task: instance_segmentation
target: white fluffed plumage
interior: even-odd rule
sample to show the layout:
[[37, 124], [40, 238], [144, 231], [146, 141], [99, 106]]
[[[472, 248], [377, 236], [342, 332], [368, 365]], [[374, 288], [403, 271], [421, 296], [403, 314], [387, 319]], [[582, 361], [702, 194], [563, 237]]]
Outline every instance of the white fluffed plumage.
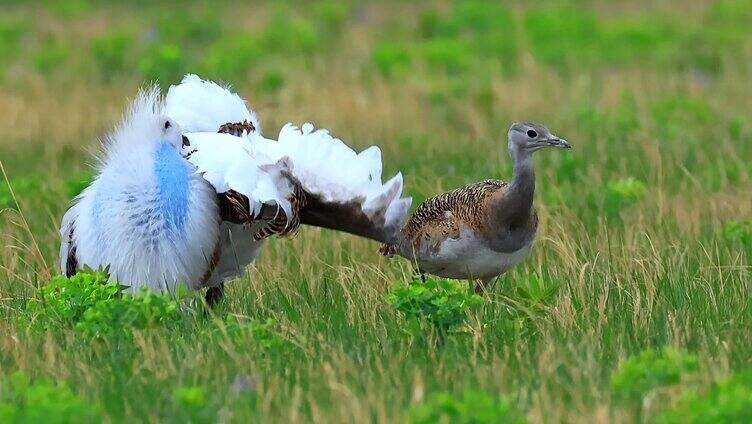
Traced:
[[[365, 224], [382, 230], [379, 239], [389, 239], [395, 236], [404, 223], [411, 203], [411, 198], [401, 198], [403, 183], [400, 173], [382, 185], [381, 151], [376, 145], [358, 153], [325, 130], [314, 130], [310, 122], [299, 128], [291, 124], [283, 126], [276, 141], [263, 138], [256, 114], [248, 108], [245, 101], [228, 88], [192, 75], [186, 75], [179, 85], [171, 86], [166, 97], [167, 111], [184, 127], [192, 131], [184, 133], [190, 141], [190, 160], [220, 194], [231, 189], [248, 197], [255, 214], [259, 212], [261, 204], [274, 204], [284, 210], [289, 220], [291, 213], [290, 199], [292, 187], [285, 175], [292, 175], [307, 193], [329, 204], [351, 204], [367, 217]], [[240, 275], [258, 253], [263, 241], [254, 241], [251, 236], [257, 228], [225, 222], [220, 231], [222, 251], [218, 265], [208, 284], [217, 285], [229, 277]], [[218, 127], [229, 122], [241, 122], [246, 120], [251, 122], [256, 129], [239, 137], [217, 133]], [[358, 229], [339, 228], [356, 234]]]
[[214, 251], [218, 236], [216, 195], [212, 187], [181, 154], [181, 128], [164, 114], [164, 105], [159, 96], [159, 90], [154, 87], [140, 92], [121, 122], [105, 140], [96, 178], [75, 200], [73, 205], [64, 215], [61, 228], [61, 270], [68, 273], [86, 265], [94, 268], [108, 266], [112, 278], [134, 288], [147, 286], [155, 290], [172, 290], [179, 281], [198, 289], [207, 263]]
[[[374, 145], [358, 153], [324, 129], [314, 130], [313, 124], [305, 123], [301, 128], [289, 123], [280, 130], [277, 141], [264, 138], [260, 132], [260, 125], [255, 113], [249, 110], [244, 100], [230, 90], [211, 81], [205, 81], [189, 73], [179, 85], [170, 87], [166, 101], [168, 114], [181, 124], [191, 142], [189, 149], [195, 150], [190, 159], [220, 193], [231, 188], [262, 203], [269, 199], [253, 198], [253, 190], [266, 189], [262, 193], [269, 195], [274, 184], [256, 169], [247, 171], [250, 178], [243, 175], [242, 169], [247, 169], [248, 160], [269, 167], [271, 173], [279, 163], [279, 168], [289, 170], [307, 192], [320, 197], [325, 202], [358, 202], [366, 216], [380, 220], [385, 227], [400, 229], [411, 204], [411, 198], [402, 198], [403, 180], [401, 172], [382, 184], [382, 171], [381, 150]], [[238, 142], [239, 138], [215, 132], [223, 123], [252, 121], [257, 130], [239, 137], [246, 142]], [[276, 200], [284, 209], [288, 193], [283, 184]], [[252, 189], [251, 180], [259, 186]], [[244, 189], [237, 190], [241, 183]], [[247, 155], [239, 154], [242, 149]]]
[[186, 74], [179, 85], [170, 87], [165, 102], [169, 115], [178, 122], [184, 122], [183, 130], [187, 132], [200, 132], [204, 131], [215, 132], [222, 125], [229, 122], [240, 122], [247, 121], [253, 124], [259, 134], [260, 132], [260, 123], [255, 113], [247, 107], [245, 100], [235, 93], [230, 91], [228, 87], [221, 86], [211, 81], [205, 81], [195, 74]]
[[[112, 278], [132, 287], [145, 285], [154, 290], [171, 289], [180, 282], [194, 288], [219, 286], [227, 278], [240, 275], [261, 249], [263, 240], [254, 240], [253, 235], [265, 224], [261, 215], [263, 205], [276, 206], [288, 220], [343, 231], [385, 242], [393, 239], [404, 223], [412, 199], [401, 198], [403, 182], [401, 173], [382, 184], [381, 151], [375, 146], [358, 153], [325, 130], [315, 130], [308, 122], [300, 128], [287, 124], [282, 128], [277, 141], [264, 138], [260, 132], [260, 121], [241, 97], [222, 86], [188, 74], [180, 84], [171, 87], [163, 104], [156, 88], [141, 94], [122, 123], [109, 138], [98, 177], [81, 195], [64, 217], [61, 230], [61, 268], [68, 274], [83, 266], [109, 266]], [[223, 221], [217, 199], [231, 190], [248, 198], [250, 221], [242, 223]], [[227, 123], [248, 123], [249, 130], [238, 136], [216, 132]], [[168, 120], [175, 125], [164, 128]]]

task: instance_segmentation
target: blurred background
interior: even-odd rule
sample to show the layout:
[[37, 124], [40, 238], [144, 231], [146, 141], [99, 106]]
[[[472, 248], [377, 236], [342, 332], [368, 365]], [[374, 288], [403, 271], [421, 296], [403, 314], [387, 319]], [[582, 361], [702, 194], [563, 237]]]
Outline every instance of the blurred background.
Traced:
[[[648, 126], [654, 147], [641, 146], [641, 155], [659, 154], [658, 142], [685, 145], [676, 150], [690, 172], [715, 173], [700, 166], [706, 158], [690, 147], [696, 139], [717, 145], [727, 138], [739, 141], [748, 129], [748, 78], [750, 65], [752, 5], [746, 0], [510, 2], [463, 1], [451, 2], [350, 2], [339, 0], [304, 2], [166, 2], [112, 2], [48, 0], [33, 3], [6, 1], [0, 23], [0, 125], [3, 129], [2, 148], [37, 144], [77, 147], [91, 142], [110, 128], [137, 87], [153, 80], [166, 88], [188, 71], [231, 84], [247, 97], [272, 135], [285, 121], [313, 120], [362, 145], [377, 141], [394, 154], [424, 155], [431, 163], [452, 158], [458, 168], [471, 159], [438, 153], [431, 146], [447, 144], [445, 151], [455, 153], [493, 147], [512, 119], [540, 120], [556, 129], [576, 129], [580, 145], [601, 145], [599, 153], [632, 137], [634, 132]], [[705, 183], [719, 185], [727, 177], [744, 175], [729, 156], [728, 170]]]

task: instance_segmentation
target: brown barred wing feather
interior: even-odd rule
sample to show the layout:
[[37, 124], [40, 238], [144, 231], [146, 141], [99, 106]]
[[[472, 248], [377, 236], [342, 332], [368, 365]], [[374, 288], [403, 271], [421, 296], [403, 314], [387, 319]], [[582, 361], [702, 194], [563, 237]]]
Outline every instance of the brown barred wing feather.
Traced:
[[418, 231], [411, 237], [413, 247], [417, 250], [427, 250], [434, 253], [438, 251], [442, 242], [448, 239], [457, 239], [460, 235], [461, 223], [450, 211], [446, 211], [442, 216], [438, 216], [422, 225]]
[[286, 236], [294, 235], [300, 227], [301, 221], [301, 214], [307, 203], [307, 197], [299, 182], [290, 175], [289, 180], [293, 188], [291, 196], [287, 199], [290, 201], [292, 212], [292, 217], [288, 218], [283, 210], [276, 205], [264, 205], [262, 208], [260, 219], [267, 224], [254, 234], [254, 240], [260, 240], [269, 237], [273, 235]]
[[234, 190], [230, 190], [226, 192], [217, 194], [221, 220], [238, 224], [250, 224], [252, 221], [252, 212], [250, 209], [249, 199], [244, 195]]
[[[253, 239], [257, 241], [275, 235], [284, 236], [294, 234], [300, 226], [300, 211], [306, 204], [305, 194], [299, 182], [288, 173], [284, 173], [293, 189], [289, 199], [293, 216], [288, 219], [284, 210], [276, 205], [266, 204], [262, 206], [259, 216], [254, 217], [248, 197], [234, 190], [218, 194], [218, 200], [221, 220], [239, 224], [249, 225], [263, 223], [260, 229], [253, 234]], [[229, 122], [220, 126], [218, 132], [233, 135], [238, 137], [257, 131], [252, 122], [246, 121], [234, 123]]]
[[238, 224], [250, 225], [255, 224], [262, 224], [261, 228], [253, 234], [253, 239], [258, 241], [274, 235], [284, 236], [294, 234], [300, 226], [300, 218], [301, 210], [306, 204], [305, 194], [299, 185], [295, 185], [290, 201], [292, 208], [292, 216], [289, 221], [283, 209], [271, 204], [264, 204], [258, 216], [254, 217], [249, 200], [246, 196], [233, 190], [218, 194], [218, 198], [221, 220]]
[[246, 134], [250, 134], [256, 131], [256, 129], [253, 123], [248, 121], [247, 119], [242, 122], [228, 123], [222, 124], [217, 132], [224, 133], [236, 136], [241, 137]]
[[[446, 239], [459, 237], [460, 228], [464, 225], [477, 232], [483, 232], [487, 221], [485, 204], [492, 194], [497, 193], [501, 190], [507, 190], [509, 184], [500, 180], [486, 180], [475, 183], [443, 193], [427, 200], [420, 205], [402, 230], [402, 241], [407, 242], [415, 249], [424, 249], [435, 250]], [[388, 244], [383, 246], [380, 251], [386, 255], [398, 253], [398, 246]]]

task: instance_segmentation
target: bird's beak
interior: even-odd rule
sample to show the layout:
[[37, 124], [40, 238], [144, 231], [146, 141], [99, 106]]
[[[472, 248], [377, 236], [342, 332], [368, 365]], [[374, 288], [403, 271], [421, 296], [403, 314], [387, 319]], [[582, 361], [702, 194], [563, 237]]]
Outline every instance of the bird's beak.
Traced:
[[544, 141], [545, 144], [550, 147], [565, 148], [571, 148], [571, 145], [564, 139], [559, 138], [554, 136], [545, 140]]

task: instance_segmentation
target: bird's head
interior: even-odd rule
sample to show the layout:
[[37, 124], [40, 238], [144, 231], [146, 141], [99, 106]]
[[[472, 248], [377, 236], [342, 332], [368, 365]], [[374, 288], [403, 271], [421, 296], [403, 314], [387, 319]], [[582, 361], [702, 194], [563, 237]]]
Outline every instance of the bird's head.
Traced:
[[148, 152], [159, 146], [166, 145], [185, 155], [186, 151], [187, 138], [183, 136], [181, 128], [177, 121], [165, 113], [164, 102], [159, 94], [159, 89], [154, 86], [141, 90], [130, 106], [119, 125], [106, 138], [106, 161], [117, 161], [129, 152]]
[[164, 116], [159, 120], [161, 128], [161, 142], [175, 148], [183, 157], [187, 158], [192, 152], [190, 141], [188, 137], [184, 135], [182, 129], [174, 119]]
[[179, 150], [184, 147], [185, 140], [180, 127], [173, 119], [162, 115], [159, 121], [161, 129], [161, 139], [160, 141], [168, 144]]
[[512, 155], [523, 154], [529, 154], [540, 149], [548, 147], [565, 148], [571, 148], [570, 144], [565, 140], [555, 135], [548, 129], [542, 125], [534, 123], [513, 123], [508, 131], [508, 136], [509, 150]]

